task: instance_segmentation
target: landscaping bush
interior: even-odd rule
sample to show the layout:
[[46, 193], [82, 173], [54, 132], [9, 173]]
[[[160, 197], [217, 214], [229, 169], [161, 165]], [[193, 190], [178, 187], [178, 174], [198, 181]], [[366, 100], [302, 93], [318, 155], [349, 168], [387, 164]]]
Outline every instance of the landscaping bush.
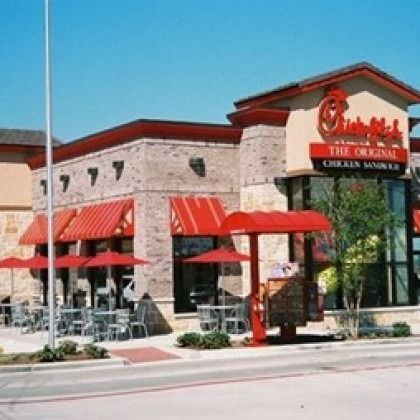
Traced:
[[105, 348], [98, 346], [94, 344], [88, 344], [84, 345], [84, 351], [87, 355], [91, 357], [91, 358], [98, 359], [108, 358], [108, 350]]
[[177, 338], [177, 342], [179, 346], [184, 347], [188, 347], [198, 349], [217, 349], [221, 348], [230, 347], [231, 343], [229, 335], [221, 332], [211, 332], [203, 335], [199, 333], [190, 332], [183, 334]]
[[177, 337], [177, 344], [181, 347], [198, 347], [201, 339], [202, 338], [201, 334], [193, 332], [187, 332]]
[[204, 349], [218, 349], [232, 346], [231, 345], [230, 338], [228, 334], [223, 333], [219, 332], [212, 332], [202, 336], [199, 344], [199, 348]]
[[63, 355], [75, 355], [78, 353], [77, 350], [78, 344], [75, 342], [71, 340], [64, 340], [61, 342], [60, 343], [58, 348], [65, 354]]
[[395, 337], [406, 337], [411, 336], [411, 329], [409, 325], [405, 322], [397, 322], [392, 325], [393, 329], [393, 334], [391, 334]]
[[63, 351], [59, 347], [54, 349], [49, 346], [50, 345], [45, 345], [42, 350], [38, 351], [36, 354], [39, 359], [40, 362], [52, 362], [64, 360], [64, 355]]

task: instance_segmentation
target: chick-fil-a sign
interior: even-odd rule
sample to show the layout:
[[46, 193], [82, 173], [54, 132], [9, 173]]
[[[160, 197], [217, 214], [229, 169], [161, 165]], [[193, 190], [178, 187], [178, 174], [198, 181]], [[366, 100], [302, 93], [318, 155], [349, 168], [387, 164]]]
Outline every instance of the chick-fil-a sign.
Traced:
[[399, 128], [399, 122], [397, 118], [390, 122], [386, 121], [385, 117], [371, 117], [369, 122], [364, 121], [358, 116], [354, 121], [345, 117], [346, 101], [348, 95], [346, 91], [340, 88], [331, 88], [328, 92], [326, 97], [322, 100], [319, 106], [318, 119], [318, 130], [324, 137], [339, 136], [349, 136], [365, 138], [370, 144], [375, 145], [379, 142], [389, 144], [402, 143], [403, 135]]

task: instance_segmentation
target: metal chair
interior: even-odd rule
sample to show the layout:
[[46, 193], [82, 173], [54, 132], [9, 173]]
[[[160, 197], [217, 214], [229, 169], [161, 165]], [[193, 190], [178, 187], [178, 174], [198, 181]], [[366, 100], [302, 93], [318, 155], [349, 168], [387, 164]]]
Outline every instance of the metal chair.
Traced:
[[22, 304], [20, 304], [12, 306], [11, 311], [11, 326], [14, 327], [19, 327], [21, 333], [23, 332], [23, 328], [26, 327], [28, 328], [28, 331], [33, 329], [33, 327], [32, 320], [28, 313], [26, 309]]
[[241, 324], [243, 327], [244, 331], [248, 331], [250, 328], [250, 323], [248, 317], [246, 313], [246, 307], [244, 303], [234, 304], [234, 307], [227, 315], [222, 322], [224, 323], [223, 328], [225, 331], [229, 331], [229, 327], [233, 325], [233, 331], [235, 334], [239, 334]]
[[219, 318], [217, 312], [211, 309], [210, 305], [197, 305], [197, 314], [200, 326], [201, 329], [205, 331], [213, 331], [218, 330], [219, 324]]
[[108, 339], [111, 340], [113, 336], [117, 339], [123, 334], [128, 333], [128, 337], [132, 339], [132, 330], [130, 324], [129, 313], [128, 309], [121, 309], [116, 311], [116, 322], [108, 324]]
[[142, 328], [144, 333], [144, 334], [147, 338], [149, 336], [147, 327], [146, 323], [146, 319], [147, 307], [144, 305], [139, 305], [136, 309], [135, 313], [134, 314], [133, 313], [134, 317], [130, 322], [130, 326], [132, 331], [136, 328], [138, 328], [138, 333], [140, 336], [141, 330]]

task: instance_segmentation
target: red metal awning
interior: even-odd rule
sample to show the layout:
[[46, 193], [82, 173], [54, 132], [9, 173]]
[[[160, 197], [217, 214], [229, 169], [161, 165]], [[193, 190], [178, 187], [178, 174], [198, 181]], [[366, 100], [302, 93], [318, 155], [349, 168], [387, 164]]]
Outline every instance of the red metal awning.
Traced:
[[179, 196], [170, 198], [171, 210], [171, 235], [194, 236], [211, 236], [220, 234], [220, 226], [226, 216], [223, 206], [219, 198], [212, 196], [197, 197], [191, 196]]
[[[18, 243], [21, 245], [31, 245], [46, 244], [48, 240], [48, 225], [47, 216], [44, 214], [37, 214], [32, 222], [20, 238]], [[77, 213], [77, 209], [65, 209], [54, 213], [53, 222], [53, 236], [54, 242], [60, 242], [60, 236], [75, 217]]]
[[234, 212], [227, 216], [221, 226], [221, 230], [233, 233], [243, 234], [250, 233], [265, 234], [276, 233], [291, 233], [317, 231], [331, 230], [331, 225], [328, 219], [322, 213], [312, 210], [305, 210], [301, 211], [289, 211], [285, 212], [275, 211], [264, 212], [262, 211], [244, 212], [242, 211]]
[[420, 234], [420, 210], [416, 209], [414, 209], [412, 214], [413, 218], [413, 229], [415, 235]]
[[60, 241], [67, 242], [71, 242], [79, 240], [89, 240], [104, 239], [116, 236], [134, 236], [134, 199], [126, 199], [98, 204], [81, 208], [79, 213], [73, 222], [60, 237]]

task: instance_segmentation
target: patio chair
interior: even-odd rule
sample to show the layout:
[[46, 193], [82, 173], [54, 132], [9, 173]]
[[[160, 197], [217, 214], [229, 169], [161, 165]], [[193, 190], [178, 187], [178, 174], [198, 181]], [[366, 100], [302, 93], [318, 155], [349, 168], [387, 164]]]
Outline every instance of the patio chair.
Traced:
[[147, 338], [149, 336], [147, 327], [146, 323], [146, 319], [147, 307], [144, 305], [139, 305], [136, 309], [134, 314], [134, 318], [130, 321], [130, 325], [133, 332], [135, 328], [137, 328], [140, 337], [141, 329], [143, 329], [144, 334]]
[[94, 320], [93, 319], [92, 314], [92, 309], [90, 308], [84, 307], [80, 309], [80, 313], [76, 313], [69, 317], [69, 335], [74, 335], [77, 333], [81, 335], [82, 335], [82, 330], [86, 328], [85, 327], [88, 322], [88, 309], [90, 313], [89, 320], [90, 321]]
[[12, 306], [11, 311], [11, 326], [14, 327], [19, 327], [22, 334], [24, 327], [27, 327], [28, 331], [33, 329], [31, 328], [33, 328], [32, 320], [28, 313], [26, 309], [22, 304], [20, 304]]
[[239, 334], [241, 325], [244, 331], [248, 331], [250, 328], [250, 323], [246, 311], [246, 307], [244, 303], [238, 303], [240, 304], [235, 304], [233, 309], [226, 316], [223, 321], [224, 323], [223, 328], [225, 331], [229, 331], [229, 327], [233, 327], [232, 331], [236, 334]]
[[206, 331], [213, 331], [218, 330], [219, 324], [219, 318], [217, 312], [211, 309], [210, 305], [197, 305], [197, 314], [201, 330]]
[[113, 336], [117, 340], [123, 333], [125, 337], [126, 333], [132, 340], [132, 330], [130, 326], [129, 312], [128, 309], [120, 309], [116, 311], [116, 322], [108, 324], [108, 339], [111, 340]]

